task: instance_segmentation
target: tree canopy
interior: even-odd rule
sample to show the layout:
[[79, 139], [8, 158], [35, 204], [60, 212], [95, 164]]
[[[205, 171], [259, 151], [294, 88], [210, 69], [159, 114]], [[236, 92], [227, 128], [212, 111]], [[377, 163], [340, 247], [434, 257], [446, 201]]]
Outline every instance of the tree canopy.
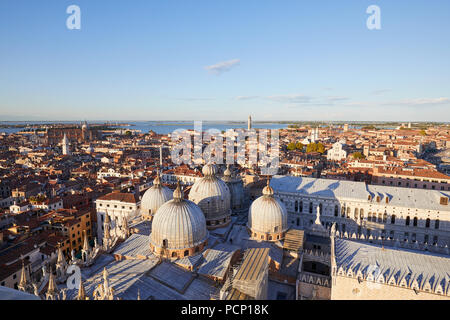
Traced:
[[352, 154], [353, 158], [356, 159], [365, 159], [365, 155], [360, 152], [356, 152]]

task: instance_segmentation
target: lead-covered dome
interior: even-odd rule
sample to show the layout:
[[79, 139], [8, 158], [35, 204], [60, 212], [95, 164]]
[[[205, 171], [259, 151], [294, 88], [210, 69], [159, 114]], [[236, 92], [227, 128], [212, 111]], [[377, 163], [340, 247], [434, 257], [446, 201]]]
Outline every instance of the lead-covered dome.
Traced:
[[192, 187], [189, 194], [189, 199], [197, 204], [202, 210], [205, 215], [207, 226], [209, 228], [215, 228], [225, 226], [230, 222], [231, 211], [230, 208], [230, 201], [231, 197], [229, 188], [224, 181], [216, 177], [217, 167], [212, 164], [206, 164], [202, 170], [204, 177], [196, 181]]
[[274, 192], [267, 180], [267, 185], [263, 190], [263, 195], [255, 200], [250, 207], [248, 218], [248, 227], [251, 231], [253, 237], [261, 240], [274, 241], [283, 239], [284, 235], [288, 228], [287, 217], [287, 211], [285, 205], [279, 200], [273, 197]]
[[168, 188], [161, 184], [159, 172], [153, 182], [153, 186], [146, 191], [143, 196], [141, 200], [141, 212], [143, 216], [153, 216], [162, 205], [173, 198], [172, 195], [173, 192]]
[[154, 216], [150, 238], [150, 243], [151, 247], [155, 253], [165, 255], [172, 258], [189, 256], [201, 251], [206, 244], [208, 235], [205, 218], [201, 209], [194, 202], [183, 199], [182, 192], [179, 184], [173, 194], [173, 200], [168, 201], [159, 208]]

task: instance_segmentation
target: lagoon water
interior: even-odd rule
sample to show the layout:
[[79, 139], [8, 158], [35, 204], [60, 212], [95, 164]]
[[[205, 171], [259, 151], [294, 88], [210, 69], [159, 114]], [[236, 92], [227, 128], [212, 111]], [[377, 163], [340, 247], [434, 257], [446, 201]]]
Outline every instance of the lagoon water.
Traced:
[[[159, 134], [168, 134], [178, 129], [194, 129], [194, 121], [131, 121], [129, 122], [109, 122], [110, 126], [115, 127], [117, 124], [119, 128], [126, 128], [134, 130], [139, 130], [143, 133], [147, 133], [151, 130]], [[209, 129], [215, 129], [222, 131], [229, 129], [247, 128], [247, 122], [215, 121], [202, 121], [202, 130], [205, 131]], [[61, 121], [61, 122], [42, 121], [16, 122], [0, 122], [0, 125], [19, 125], [22, 127], [10, 128], [0, 128], [0, 132], [13, 133], [21, 131], [34, 124], [40, 125], [53, 123], [66, 124], [80, 124], [80, 122]], [[270, 123], [253, 123], [253, 128], [264, 129], [280, 129], [287, 128], [288, 124]], [[91, 123], [106, 123], [106, 121], [94, 121]], [[119, 126], [122, 124], [127, 124], [127, 126]]]

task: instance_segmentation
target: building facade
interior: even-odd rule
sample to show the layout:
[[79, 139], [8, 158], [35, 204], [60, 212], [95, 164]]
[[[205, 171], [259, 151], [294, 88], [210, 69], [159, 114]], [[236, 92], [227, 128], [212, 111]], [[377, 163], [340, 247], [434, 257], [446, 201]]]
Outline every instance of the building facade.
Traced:
[[381, 186], [367, 185], [363, 182], [358, 182], [308, 178], [276, 176], [270, 181], [276, 195], [285, 205], [289, 215], [288, 222], [293, 226], [307, 227], [315, 221], [315, 208], [319, 205], [322, 224], [330, 229], [332, 224], [336, 222], [336, 231], [366, 238], [372, 237], [395, 241], [396, 240], [411, 243], [426, 244], [431, 247], [443, 248], [450, 245], [450, 220], [449, 193], [441, 191]]

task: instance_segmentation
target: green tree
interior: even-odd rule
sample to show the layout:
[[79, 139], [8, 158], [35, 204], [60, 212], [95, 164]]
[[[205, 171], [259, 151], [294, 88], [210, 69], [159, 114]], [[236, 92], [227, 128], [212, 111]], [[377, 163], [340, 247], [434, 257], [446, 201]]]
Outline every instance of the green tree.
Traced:
[[319, 142], [316, 146], [317, 146], [316, 151], [322, 154], [325, 152], [325, 148], [323, 144]]
[[352, 154], [353, 158], [356, 159], [365, 159], [364, 153], [363, 155], [361, 152], [356, 152]]
[[297, 142], [296, 146], [295, 146], [297, 150], [301, 150], [299, 151], [303, 150], [304, 146], [301, 142]]
[[307, 145], [306, 151], [307, 153], [316, 152], [317, 150], [317, 144], [315, 143], [311, 143]]
[[296, 147], [295, 143], [292, 142], [287, 145], [287, 149], [291, 151], [296, 149]]

